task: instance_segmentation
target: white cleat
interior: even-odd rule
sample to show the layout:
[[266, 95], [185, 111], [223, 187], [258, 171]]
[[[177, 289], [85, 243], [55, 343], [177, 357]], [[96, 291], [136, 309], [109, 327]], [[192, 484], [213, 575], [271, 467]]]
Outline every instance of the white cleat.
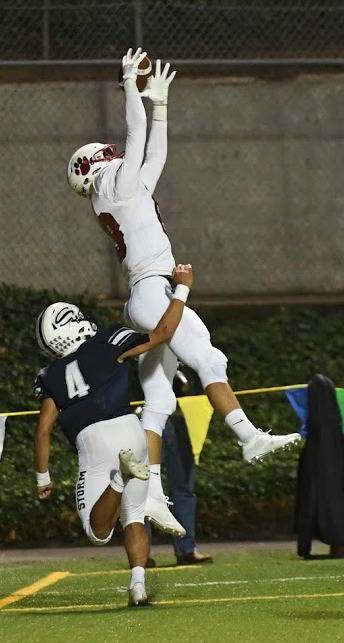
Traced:
[[151, 521], [155, 527], [164, 532], [169, 533], [175, 536], [182, 537], [186, 535], [186, 532], [184, 528], [175, 518], [167, 506], [172, 504], [166, 496], [161, 495], [161, 497], [157, 498], [150, 496], [148, 496], [146, 504], [145, 514], [149, 521]]
[[135, 607], [144, 606], [148, 604], [148, 599], [145, 588], [144, 584], [140, 582], [136, 582], [133, 587], [128, 590], [129, 594], [128, 605], [131, 607]]
[[254, 463], [263, 459], [269, 453], [282, 449], [288, 448], [292, 444], [298, 442], [301, 438], [300, 434], [296, 433], [278, 436], [265, 432], [258, 428], [257, 434], [253, 436], [249, 442], [245, 443], [241, 443], [243, 448], [243, 456], [244, 460], [250, 463]]
[[137, 478], [141, 480], [149, 480], [149, 468], [147, 464], [138, 461], [132, 450], [128, 449], [129, 450], [121, 450], [119, 454], [120, 468], [123, 478]]

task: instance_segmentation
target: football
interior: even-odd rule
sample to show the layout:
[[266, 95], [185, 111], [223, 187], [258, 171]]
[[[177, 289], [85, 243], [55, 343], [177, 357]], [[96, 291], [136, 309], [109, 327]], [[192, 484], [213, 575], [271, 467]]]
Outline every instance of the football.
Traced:
[[[146, 88], [147, 82], [152, 73], [152, 63], [150, 59], [146, 56], [140, 63], [138, 72], [137, 81], [137, 86], [139, 91], [142, 92]], [[121, 88], [123, 89], [124, 85], [123, 80], [123, 70], [121, 66], [119, 73], [118, 81]]]

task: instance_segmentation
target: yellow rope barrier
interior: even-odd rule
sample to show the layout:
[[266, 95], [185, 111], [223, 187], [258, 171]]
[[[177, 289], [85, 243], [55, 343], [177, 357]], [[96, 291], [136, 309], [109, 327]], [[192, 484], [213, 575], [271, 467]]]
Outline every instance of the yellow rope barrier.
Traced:
[[[255, 389], [251, 389], [235, 391], [236, 396], [247, 395], [279, 392], [286, 391], [292, 389], [298, 389], [307, 388], [308, 384], [296, 384], [294, 385], [290, 385], [274, 387], [268, 387]], [[32, 410], [30, 411], [2, 412], [0, 413], [0, 417], [6, 416], [7, 417], [33, 415], [39, 414], [39, 410]], [[132, 401], [131, 404], [132, 406], [136, 406], [144, 404], [144, 401]], [[192, 397], [198, 397], [197, 395]]]
[[308, 384], [297, 384], [295, 385], [290, 385], [275, 387], [262, 388], [256, 389], [252, 389], [237, 391], [235, 391], [235, 395], [243, 395], [254, 394], [269, 393], [285, 391], [293, 389], [300, 389], [307, 388]]

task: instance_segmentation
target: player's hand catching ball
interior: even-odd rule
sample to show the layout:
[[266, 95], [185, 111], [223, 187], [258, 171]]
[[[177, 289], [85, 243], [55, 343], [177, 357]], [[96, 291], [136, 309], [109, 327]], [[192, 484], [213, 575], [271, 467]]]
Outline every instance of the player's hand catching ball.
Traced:
[[191, 288], [193, 281], [193, 273], [191, 264], [184, 265], [179, 263], [174, 269], [172, 274], [172, 278], [175, 284], [181, 284]]
[[150, 98], [154, 104], [161, 105], [167, 105], [169, 87], [176, 74], [175, 70], [168, 76], [170, 65], [170, 63], [166, 63], [161, 74], [161, 60], [157, 58], [156, 65], [155, 75], [150, 77], [148, 80], [146, 89], [140, 93], [141, 96]]
[[140, 62], [147, 56], [146, 52], [142, 52], [142, 48], [140, 46], [133, 55], [132, 52], [132, 48], [128, 49], [127, 53], [122, 59], [123, 77], [123, 81], [130, 79], [136, 82]]
[[38, 498], [41, 500], [45, 500], [49, 498], [52, 492], [53, 486], [52, 482], [51, 481], [48, 485], [42, 486], [37, 486], [37, 490]]

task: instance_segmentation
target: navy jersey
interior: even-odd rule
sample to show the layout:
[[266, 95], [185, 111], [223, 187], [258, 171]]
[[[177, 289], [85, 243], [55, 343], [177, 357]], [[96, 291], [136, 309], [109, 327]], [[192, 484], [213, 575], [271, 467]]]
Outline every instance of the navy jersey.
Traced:
[[63, 430], [70, 442], [74, 445], [76, 437], [80, 431], [90, 424], [131, 413], [129, 394], [129, 372], [130, 364], [129, 360], [121, 364], [116, 359], [128, 349], [149, 341], [148, 335], [139, 333], [115, 323], [110, 327], [100, 331], [93, 337], [83, 343], [76, 351], [65, 357], [54, 360], [50, 365], [40, 371], [36, 380], [34, 388], [37, 396], [41, 399], [52, 398], [60, 412], [59, 420]]

